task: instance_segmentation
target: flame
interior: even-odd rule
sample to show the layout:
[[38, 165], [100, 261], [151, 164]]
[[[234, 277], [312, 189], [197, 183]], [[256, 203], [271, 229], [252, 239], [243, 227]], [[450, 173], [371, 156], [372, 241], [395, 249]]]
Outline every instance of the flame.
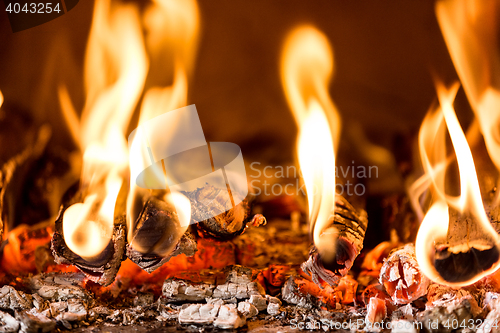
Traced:
[[[152, 62], [158, 62], [161, 68], [172, 68], [171, 73], [166, 74], [173, 74], [173, 83], [168, 86], [151, 88], [146, 92], [140, 110], [139, 125], [168, 111], [177, 109], [187, 104], [188, 80], [188, 75], [192, 70], [197, 48], [199, 24], [199, 13], [197, 2], [193, 0], [156, 0], [146, 13], [145, 18], [147, 34], [146, 45], [152, 57]], [[130, 189], [127, 199], [127, 211], [128, 241], [132, 241], [134, 234], [134, 226], [141, 209], [142, 198], [147, 196], [147, 191], [141, 189], [137, 186], [135, 177], [130, 178]], [[165, 196], [165, 200], [173, 203], [177, 210], [177, 215], [181, 226], [187, 228], [189, 224], [191, 213], [191, 207], [187, 198], [179, 193], [170, 193]], [[138, 175], [151, 157], [143, 154], [139, 140], [134, 139], [129, 143], [131, 152], [129, 162], [131, 175]], [[158, 169], [153, 177], [164, 179], [164, 170]], [[168, 140], [169, 133], [162, 133], [165, 134], [154, 139], [163, 140]], [[142, 134], [135, 137], [142, 137]]]
[[0, 91], [0, 107], [3, 105], [4, 99], [3, 93]]
[[141, 29], [139, 11], [135, 6], [122, 4], [112, 5], [109, 0], [95, 2], [93, 19], [85, 59], [85, 79], [87, 94], [86, 101], [80, 121], [77, 117], [64, 87], [60, 87], [60, 99], [64, 115], [70, 124], [70, 128], [83, 153], [83, 165], [81, 179], [81, 188], [86, 195], [83, 202], [72, 205], [65, 212], [63, 218], [63, 232], [66, 243], [71, 250], [84, 258], [89, 259], [99, 254], [108, 246], [112, 233], [116, 200], [126, 174], [128, 163], [128, 154], [125, 133], [144, 85], [148, 66]]
[[282, 52], [281, 65], [281, 78], [287, 99], [297, 124], [299, 132], [297, 147], [298, 158], [308, 197], [310, 227], [313, 235], [314, 243], [325, 260], [333, 260], [335, 253], [335, 233], [323, 233], [335, 206], [335, 155], [340, 129], [340, 117], [328, 93], [328, 85], [334, 69], [332, 49], [327, 39], [320, 31], [310, 26], [301, 26], [292, 31], [286, 41]]
[[[474, 228], [481, 231], [482, 240], [478, 243], [476, 239], [464, 239], [462, 244], [454, 247], [456, 252], [467, 252], [473, 247], [478, 250], [485, 250], [493, 246], [498, 246], [500, 239], [488, 219], [483, 204], [472, 154], [453, 107], [453, 103], [459, 87], [458, 83], [447, 89], [438, 83], [437, 92], [440, 106], [436, 111], [431, 110], [424, 120], [419, 133], [419, 147], [426, 178], [430, 184], [434, 201], [424, 218], [421, 224], [416, 241], [416, 254], [418, 262], [424, 274], [432, 280], [436, 282], [453, 286], [463, 286], [471, 284], [492, 273], [500, 266], [500, 262], [477, 274], [467, 281], [451, 282], [444, 279], [436, 269], [432, 254], [435, 243], [446, 243], [450, 221], [449, 208], [453, 208], [462, 214], [470, 214], [472, 218], [469, 225], [463, 228]], [[460, 180], [460, 195], [455, 197], [447, 194], [445, 190], [446, 170], [449, 163], [446, 154], [446, 128], [448, 129], [458, 164]], [[420, 186], [415, 186], [410, 196], [414, 198], [421, 194], [415, 191]], [[486, 247], [485, 243], [491, 245]]]
[[498, 78], [500, 71], [500, 57], [497, 33], [500, 28], [497, 17], [500, 4], [495, 1], [478, 2], [472, 1], [458, 0], [456, 1], [440, 1], [436, 3], [436, 15], [452, 60], [471, 106], [479, 122], [480, 128], [490, 157], [496, 168], [500, 171], [500, 111], [500, 94]]

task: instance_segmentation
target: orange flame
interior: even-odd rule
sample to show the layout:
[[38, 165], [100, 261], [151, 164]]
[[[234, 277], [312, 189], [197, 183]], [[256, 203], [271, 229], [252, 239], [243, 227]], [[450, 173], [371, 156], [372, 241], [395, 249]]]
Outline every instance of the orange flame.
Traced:
[[60, 90], [60, 99], [63, 111], [73, 135], [77, 140], [83, 153], [83, 166], [81, 178], [81, 185], [86, 195], [83, 203], [74, 204], [65, 211], [63, 218], [63, 232], [66, 243], [73, 252], [85, 258], [90, 258], [102, 252], [108, 244], [112, 233], [116, 199], [126, 173], [128, 164], [128, 155], [125, 135], [129, 122], [142, 91], [147, 72], [148, 64], [144, 48], [138, 9], [132, 5], [117, 4], [113, 6], [109, 0], [95, 2], [93, 21], [89, 37], [85, 61], [85, 78], [87, 97], [81, 119], [77, 117], [64, 86]]
[[290, 33], [283, 48], [281, 62], [281, 78], [285, 93], [299, 130], [297, 148], [298, 158], [308, 197], [310, 227], [313, 235], [314, 243], [325, 260], [332, 260], [335, 255], [335, 235], [323, 233], [335, 206], [335, 157], [336, 147], [340, 133], [340, 117], [328, 93], [328, 85], [334, 69], [332, 49], [327, 39], [320, 31], [310, 26], [300, 26]]
[[[477, 239], [464, 239], [462, 244], [454, 246], [454, 252], [468, 252], [472, 247], [478, 250], [485, 250], [499, 245], [500, 239], [488, 219], [484, 209], [473, 158], [465, 136], [454, 111], [453, 104], [459, 85], [456, 84], [448, 90], [438, 83], [437, 90], [440, 107], [435, 111], [430, 111], [424, 120], [419, 135], [419, 146], [422, 162], [426, 176], [430, 183], [434, 201], [422, 222], [416, 240], [416, 254], [419, 265], [426, 276], [436, 282], [454, 286], [463, 286], [471, 284], [494, 271], [500, 266], [500, 262], [479, 273], [466, 281], [452, 282], [446, 281], [436, 269], [433, 260], [433, 248], [436, 242], [446, 243], [450, 219], [449, 214], [449, 206], [462, 214], [471, 214], [472, 219], [469, 223], [474, 226], [463, 226], [481, 230], [480, 234], [482, 238], [479, 243]], [[446, 171], [448, 163], [446, 155], [445, 124], [448, 129], [458, 164], [460, 180], [460, 195], [455, 197], [448, 195], [445, 190]], [[419, 186], [415, 186], [410, 194], [414, 198], [419, 196], [415, 189]]]
[[[156, 0], [146, 15], [147, 32], [146, 45], [153, 59], [161, 63], [162, 67], [172, 68], [173, 82], [170, 86], [152, 88], [147, 91], [142, 102], [139, 119], [139, 125], [168, 111], [177, 109], [187, 104], [188, 76], [192, 69], [196, 53], [199, 27], [199, 16], [197, 3], [193, 0]], [[138, 188], [135, 182], [137, 180], [130, 178], [130, 189], [127, 200], [127, 211], [128, 241], [132, 241], [135, 222], [140, 212], [140, 203], [145, 191]], [[190, 222], [191, 208], [188, 199], [179, 193], [172, 193], [165, 196], [165, 200], [175, 204], [177, 211], [180, 225], [187, 228]], [[142, 150], [138, 146], [142, 143], [134, 139], [130, 144], [130, 150], [139, 153], [130, 156], [129, 163], [132, 176], [140, 173], [145, 160], [149, 160], [150, 156], [139, 156]], [[164, 133], [156, 140], [168, 140], [169, 133]], [[159, 174], [153, 177], [164, 178], [163, 170], [157, 170]]]
[[496, 168], [500, 171], [500, 114], [498, 110], [500, 106], [500, 83], [497, 78], [500, 71], [500, 55], [497, 34], [499, 27], [498, 13], [500, 9], [500, 4], [496, 1], [477, 2], [473, 1], [458, 0], [456, 1], [440, 1], [436, 3], [436, 14], [451, 57], [468, 99], [478, 121], [490, 157]]

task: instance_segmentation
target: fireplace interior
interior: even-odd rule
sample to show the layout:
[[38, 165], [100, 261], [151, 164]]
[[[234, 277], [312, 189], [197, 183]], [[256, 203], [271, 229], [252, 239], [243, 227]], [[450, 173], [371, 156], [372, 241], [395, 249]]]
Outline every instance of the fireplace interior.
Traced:
[[500, 218], [498, 186], [500, 165], [499, 10], [499, 1], [472, 2], [464, 0], [364, 2], [298, 1], [95, 0], [82, 1], [57, 19], [14, 33], [7, 15], [9, 0], [0, 14], [0, 332], [93, 332], [200, 331], [288, 332], [318, 330], [346, 332], [500, 332]]

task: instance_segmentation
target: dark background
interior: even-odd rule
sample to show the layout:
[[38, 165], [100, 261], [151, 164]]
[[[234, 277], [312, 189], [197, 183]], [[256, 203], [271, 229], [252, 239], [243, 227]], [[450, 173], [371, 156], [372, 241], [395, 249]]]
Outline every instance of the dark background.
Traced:
[[[277, 163], [292, 160], [296, 133], [296, 127], [285, 100], [279, 77], [279, 61], [282, 44], [287, 33], [301, 23], [311, 23], [326, 34], [333, 45], [335, 60], [335, 73], [330, 89], [331, 95], [341, 114], [346, 128], [359, 122], [371, 141], [392, 149], [396, 135], [415, 133], [435, 95], [431, 72], [435, 72], [447, 82], [456, 76], [436, 20], [433, 1], [356, 1], [252, 0], [223, 0], [203, 1], [199, 2], [201, 21], [200, 41], [195, 70], [189, 85], [189, 102], [196, 104], [208, 141], [230, 141], [240, 145], [246, 158]], [[33, 114], [37, 121], [51, 123], [56, 127], [55, 140], [69, 142], [58, 105], [56, 86], [62, 82], [66, 83], [77, 109], [83, 106], [82, 72], [83, 56], [93, 8], [93, 1], [85, 0], [61, 17], [40, 26], [12, 34], [3, 5], [0, 16], [0, 90], [4, 93], [6, 104], [21, 106]]]

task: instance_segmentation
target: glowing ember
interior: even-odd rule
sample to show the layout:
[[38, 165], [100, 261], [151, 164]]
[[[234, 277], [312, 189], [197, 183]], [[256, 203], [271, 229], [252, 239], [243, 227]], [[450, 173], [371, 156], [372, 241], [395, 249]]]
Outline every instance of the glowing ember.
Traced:
[[333, 103], [329, 97], [328, 86], [333, 70], [333, 56], [330, 44], [324, 35], [315, 28], [308, 26], [304, 26], [296, 29], [288, 36], [282, 53], [281, 66], [281, 77], [287, 99], [296, 121], [299, 131], [297, 147], [298, 158], [308, 197], [310, 227], [313, 235], [314, 242], [324, 261], [331, 261], [335, 256], [335, 249], [336, 235], [335, 231], [324, 233], [329, 218], [334, 210], [335, 202], [335, 156], [336, 146], [340, 132], [340, 118]]

